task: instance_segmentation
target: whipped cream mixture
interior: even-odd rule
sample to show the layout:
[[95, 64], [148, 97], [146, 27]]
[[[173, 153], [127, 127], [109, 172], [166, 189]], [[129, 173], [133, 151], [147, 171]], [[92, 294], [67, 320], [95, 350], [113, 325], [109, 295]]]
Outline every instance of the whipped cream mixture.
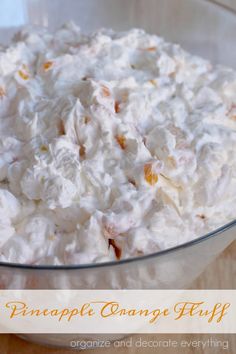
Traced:
[[43, 29], [24, 29], [8, 48], [0, 47], [0, 261], [33, 264], [78, 264], [109, 261], [143, 255], [184, 243], [215, 229], [236, 218], [236, 72], [228, 68], [212, 66], [209, 62], [186, 52], [177, 45], [168, 43], [158, 36], [146, 34], [143, 30], [136, 29], [123, 33], [117, 33], [110, 30], [101, 30], [85, 36], [75, 24], [69, 23], [52, 35]]

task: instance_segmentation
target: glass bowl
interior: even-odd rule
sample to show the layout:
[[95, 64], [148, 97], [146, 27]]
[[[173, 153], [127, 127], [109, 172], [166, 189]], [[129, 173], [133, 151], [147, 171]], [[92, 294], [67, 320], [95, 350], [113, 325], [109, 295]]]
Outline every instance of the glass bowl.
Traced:
[[[236, 52], [235, 47], [236, 17], [234, 12], [211, 1], [197, 0], [72, 0], [0, 0], [0, 43], [7, 43], [15, 32], [22, 26], [30, 24], [46, 26], [53, 31], [66, 21], [73, 20], [85, 31], [90, 31], [102, 27], [111, 27], [115, 30], [127, 30], [134, 27], [140, 27], [151, 33], [157, 34], [170, 41], [178, 43], [188, 50], [214, 62], [230, 66], [236, 69]], [[37, 266], [0, 263], [0, 289], [123, 289], [157, 289], [186, 288], [201, 273], [208, 264], [236, 238], [236, 220], [215, 231], [192, 241], [171, 249], [145, 256], [117, 262], [77, 266]], [[35, 341], [53, 345], [65, 345], [70, 338], [59, 335], [50, 336], [42, 335], [32, 335], [23, 337]]]

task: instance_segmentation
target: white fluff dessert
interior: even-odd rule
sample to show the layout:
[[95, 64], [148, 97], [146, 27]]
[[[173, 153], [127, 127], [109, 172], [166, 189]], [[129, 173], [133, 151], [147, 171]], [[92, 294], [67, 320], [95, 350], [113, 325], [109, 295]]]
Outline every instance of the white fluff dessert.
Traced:
[[158, 36], [150, 35], [139, 29], [121, 33], [103, 29], [89, 35], [84, 35], [76, 25], [70, 22], [53, 34], [41, 29], [24, 29], [9, 47], [0, 50], [0, 261], [27, 264], [49, 264], [56, 265], [104, 262], [144, 255], [179, 245], [203, 235], [235, 219], [236, 198], [236, 72], [231, 69], [212, 65], [207, 61], [186, 52], [179, 45], [168, 43]]

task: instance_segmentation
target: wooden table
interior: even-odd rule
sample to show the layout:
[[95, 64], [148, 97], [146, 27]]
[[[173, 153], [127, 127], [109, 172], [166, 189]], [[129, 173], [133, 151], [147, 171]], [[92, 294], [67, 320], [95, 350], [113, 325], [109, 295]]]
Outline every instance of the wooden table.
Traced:
[[[106, 351], [103, 349], [86, 350], [86, 354], [111, 354], [115, 353], [122, 354], [144, 354], [142, 353], [149, 354], [158, 352], [162, 354], [188, 354], [192, 353], [205, 354], [221, 354], [224, 352], [231, 354], [236, 353], [236, 335], [170, 335], [136, 335], [132, 337], [133, 346], [130, 348], [110, 348]], [[190, 288], [197, 289], [211, 288], [236, 289], [236, 242], [234, 242], [223, 254], [218, 257], [194, 283]], [[72, 352], [70, 350], [46, 348], [34, 344], [28, 343], [20, 339], [13, 335], [0, 335], [0, 354], [68, 354]], [[146, 341], [156, 341], [167, 340], [178, 341], [178, 343], [183, 340], [189, 341], [192, 340], [197, 340], [206, 341], [212, 339], [212, 346], [217, 341], [228, 341], [229, 349], [224, 351], [220, 346], [219, 348], [209, 347], [205, 350], [192, 348], [164, 348], [159, 350], [151, 348], [137, 348], [135, 345], [140, 337]]]

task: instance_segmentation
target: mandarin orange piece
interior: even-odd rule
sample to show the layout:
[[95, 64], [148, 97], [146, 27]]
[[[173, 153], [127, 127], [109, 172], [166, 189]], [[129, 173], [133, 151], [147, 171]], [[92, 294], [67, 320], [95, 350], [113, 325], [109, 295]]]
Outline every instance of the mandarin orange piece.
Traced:
[[6, 92], [3, 87], [0, 87], [0, 98], [4, 97], [5, 95], [6, 97]]
[[117, 114], [121, 111], [120, 107], [120, 103], [117, 101], [115, 101], [114, 106], [115, 113]]
[[80, 157], [83, 158], [85, 157], [86, 152], [86, 148], [82, 145], [81, 144], [79, 151]]
[[48, 152], [48, 147], [45, 145], [41, 145], [40, 147], [40, 151], [44, 153]]
[[158, 176], [157, 174], [153, 172], [153, 167], [151, 163], [149, 163], [144, 165], [144, 174], [146, 182], [150, 184], [152, 186], [154, 186], [158, 181]]
[[48, 61], [44, 63], [43, 66], [44, 70], [47, 71], [53, 66], [53, 62], [52, 61]]
[[114, 250], [117, 260], [120, 260], [121, 258], [122, 253], [121, 248], [117, 246], [114, 239], [110, 239], [108, 240], [109, 244], [109, 249], [111, 245], [112, 246]]
[[149, 80], [149, 82], [154, 86], [156, 86], [156, 81], [153, 79]]
[[18, 73], [21, 78], [26, 81], [29, 79], [29, 75], [21, 70], [19, 70]]
[[65, 135], [66, 134], [65, 129], [64, 122], [60, 119], [58, 123], [58, 131], [59, 135]]
[[153, 52], [157, 50], [157, 47], [153, 46], [151, 47], [145, 48], [146, 51]]
[[109, 88], [104, 85], [102, 85], [102, 93], [104, 97], [110, 97], [111, 95]]
[[123, 150], [126, 148], [126, 140], [125, 136], [121, 135], [116, 135], [116, 140], [117, 142]]
[[87, 116], [85, 116], [84, 119], [84, 124], [88, 125], [87, 124], [91, 121], [91, 118]]

